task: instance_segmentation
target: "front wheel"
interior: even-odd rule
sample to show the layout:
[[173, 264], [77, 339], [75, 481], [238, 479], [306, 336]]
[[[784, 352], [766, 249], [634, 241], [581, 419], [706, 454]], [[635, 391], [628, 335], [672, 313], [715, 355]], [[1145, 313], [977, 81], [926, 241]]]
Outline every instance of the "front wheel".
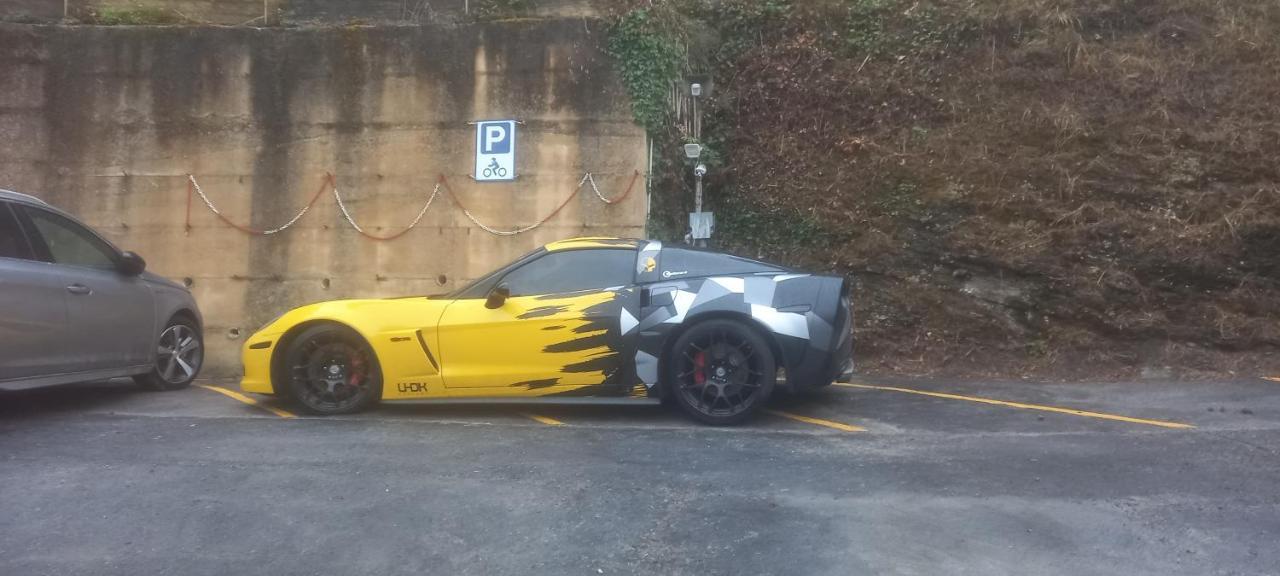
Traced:
[[346, 327], [327, 324], [310, 328], [292, 340], [286, 351], [283, 366], [284, 387], [288, 395], [303, 408], [311, 413], [324, 415], [345, 414], [360, 411], [378, 400], [381, 395], [381, 371], [374, 351], [362, 337]]
[[161, 333], [158, 339], [154, 366], [150, 372], [134, 377], [135, 382], [143, 388], [151, 390], [175, 390], [188, 387], [198, 374], [203, 362], [203, 343], [200, 329], [194, 322], [183, 317], [174, 317]]
[[678, 405], [695, 419], [712, 425], [733, 425], [746, 420], [762, 407], [773, 391], [776, 379], [776, 363], [770, 346], [758, 332], [739, 322], [730, 320], [711, 320], [694, 325], [677, 339], [666, 362], [669, 391]]

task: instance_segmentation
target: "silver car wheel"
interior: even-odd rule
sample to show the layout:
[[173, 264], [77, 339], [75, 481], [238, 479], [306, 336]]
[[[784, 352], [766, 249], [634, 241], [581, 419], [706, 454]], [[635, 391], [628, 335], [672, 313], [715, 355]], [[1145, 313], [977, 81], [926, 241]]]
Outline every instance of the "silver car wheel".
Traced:
[[191, 327], [181, 324], [174, 324], [166, 329], [160, 336], [157, 352], [156, 369], [162, 379], [171, 384], [182, 384], [192, 379], [199, 370], [202, 360], [202, 348], [198, 336]]

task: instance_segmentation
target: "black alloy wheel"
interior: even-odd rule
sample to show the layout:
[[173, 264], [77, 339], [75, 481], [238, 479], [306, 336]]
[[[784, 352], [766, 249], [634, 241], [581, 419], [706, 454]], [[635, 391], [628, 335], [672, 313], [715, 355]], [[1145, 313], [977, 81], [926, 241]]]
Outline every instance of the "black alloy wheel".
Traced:
[[776, 364], [772, 351], [767, 342], [757, 331], [742, 323], [730, 320], [710, 320], [693, 326], [679, 337], [673, 347], [667, 364], [669, 392], [685, 412], [702, 422], [715, 425], [730, 425], [742, 422], [759, 410], [772, 394], [776, 379]]
[[375, 353], [365, 340], [353, 331], [342, 326], [326, 324], [310, 328], [292, 340], [287, 349], [282, 371], [288, 395], [310, 413], [326, 415], [351, 413], [360, 411], [381, 398], [381, 371]]

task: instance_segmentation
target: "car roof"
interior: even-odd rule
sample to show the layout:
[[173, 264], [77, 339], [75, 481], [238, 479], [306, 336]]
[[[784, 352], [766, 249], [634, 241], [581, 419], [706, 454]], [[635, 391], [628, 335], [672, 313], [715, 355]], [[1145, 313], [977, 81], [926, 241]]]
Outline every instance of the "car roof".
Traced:
[[0, 189], [0, 200], [21, 201], [35, 204], [47, 207], [50, 205], [38, 198], [30, 195], [8, 190]]
[[547, 244], [543, 247], [549, 252], [588, 248], [619, 248], [636, 249], [646, 242], [636, 239], [609, 237], [581, 237], [562, 240]]
[[33, 205], [71, 220], [84, 228], [103, 242], [119, 251], [119, 248], [112, 242], [95, 229], [89, 226], [71, 214], [52, 205], [37, 197], [21, 193], [8, 190], [0, 189], [0, 202], [6, 201], [22, 203]]

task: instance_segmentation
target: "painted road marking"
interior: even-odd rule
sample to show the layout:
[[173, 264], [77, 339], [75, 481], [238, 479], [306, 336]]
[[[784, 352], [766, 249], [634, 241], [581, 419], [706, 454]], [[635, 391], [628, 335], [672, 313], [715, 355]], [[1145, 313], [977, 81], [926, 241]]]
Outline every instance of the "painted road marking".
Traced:
[[540, 423], [550, 426], [562, 426], [565, 424], [558, 420], [548, 417], [536, 414], [528, 413], [521, 413], [525, 416]]
[[234, 391], [222, 387], [197, 384], [198, 387], [214, 391], [249, 405], [257, 407], [270, 412], [282, 418], [288, 419], [292, 419], [298, 416], [285, 410], [264, 404], [255, 399]]
[[1192, 429], [1196, 426], [1175, 422], [1136, 418], [1119, 415], [1086, 411], [1075, 409], [998, 400], [986, 398], [887, 386], [880, 386], [852, 383], [837, 383], [836, 386], [900, 392], [949, 399], [959, 400], [1017, 408], [1051, 412], [1118, 421], [1178, 429]]
[[774, 410], [765, 410], [767, 413], [789, 419], [805, 423], [834, 429], [846, 432], [863, 432], [867, 430], [862, 427], [833, 421], [815, 418]]

